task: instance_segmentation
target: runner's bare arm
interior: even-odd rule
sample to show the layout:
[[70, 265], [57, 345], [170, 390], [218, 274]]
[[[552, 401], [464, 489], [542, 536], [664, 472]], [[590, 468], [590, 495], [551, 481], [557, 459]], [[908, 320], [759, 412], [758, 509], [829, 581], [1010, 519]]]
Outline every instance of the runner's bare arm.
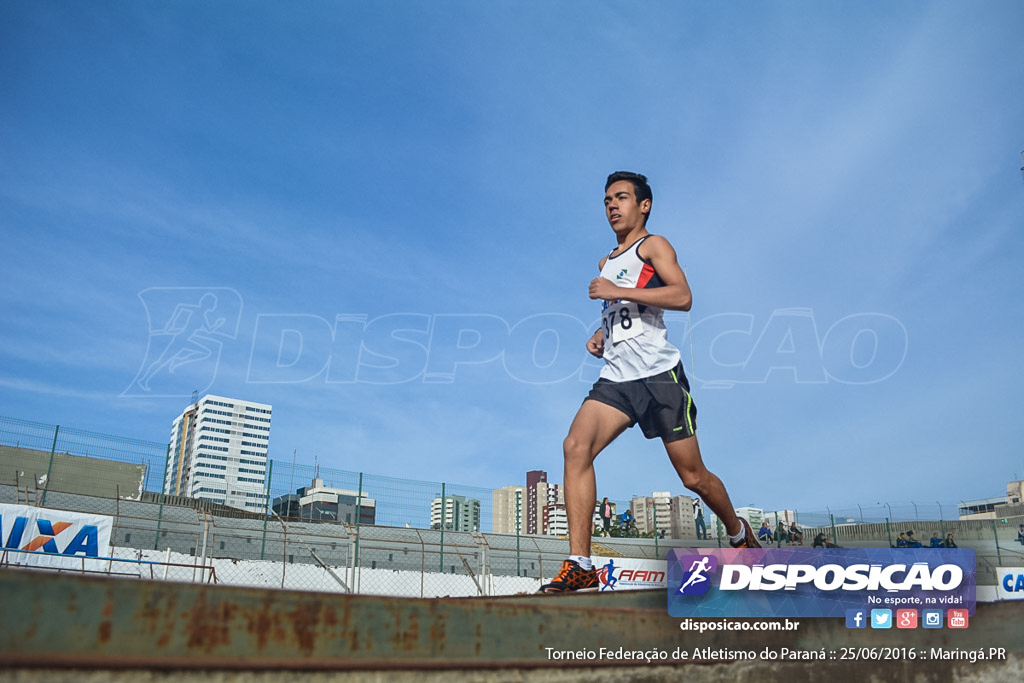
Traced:
[[648, 238], [640, 247], [642, 257], [651, 262], [665, 286], [647, 289], [623, 288], [617, 286], [608, 279], [599, 277], [590, 282], [589, 294], [590, 298], [612, 301], [622, 299], [670, 310], [689, 311], [692, 304], [692, 294], [685, 275], [678, 263], [675, 250], [664, 237], [655, 235]]
[[[603, 329], [599, 327], [587, 342], [586, 347], [589, 353], [597, 358], [602, 358], [604, 349], [604, 333]], [[607, 257], [603, 257], [598, 264], [598, 272], [602, 270], [607, 260]]]

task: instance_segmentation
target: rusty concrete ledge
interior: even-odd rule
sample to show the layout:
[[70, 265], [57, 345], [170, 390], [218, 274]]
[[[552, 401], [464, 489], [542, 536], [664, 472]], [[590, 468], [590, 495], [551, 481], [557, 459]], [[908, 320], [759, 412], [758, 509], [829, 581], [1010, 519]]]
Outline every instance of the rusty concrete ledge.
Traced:
[[[1009, 655], [1024, 656], [1024, 602], [982, 604], [966, 630], [850, 631], [842, 619], [806, 619], [796, 631], [713, 631], [700, 635], [679, 629], [681, 620], [667, 616], [664, 591], [494, 598], [413, 599], [266, 590], [119, 579], [9, 569], [0, 571], [0, 667], [175, 670], [450, 670], [623, 667], [637, 668], [636, 660], [576, 660], [551, 657], [551, 652], [593, 652], [601, 648], [668, 652], [699, 647], [721, 652], [696, 662], [702, 670], [718, 659], [732, 659], [729, 651], [794, 650], [838, 651], [845, 647], [895, 647], [970, 650], [1002, 646]], [[953, 671], [964, 662], [917, 662], [918, 671]], [[817, 662], [820, 670], [843, 670], [839, 661]]]
[[189, 683], [200, 679], [207, 683], [278, 683], [283, 680], [295, 683], [448, 683], [468, 681], [475, 683], [577, 683], [582, 680], [591, 683], [673, 683], [682, 679], [689, 683], [841, 683], [847, 681], [879, 683], [1016, 683], [1024, 679], [1024, 657], [1012, 656], [1006, 662], [964, 663], [867, 662], [853, 665], [833, 663], [754, 663], [742, 662], [692, 666], [685, 668], [662, 666], [618, 668], [470, 669], [455, 671], [337, 671], [179, 670], [175, 671], [132, 669], [108, 670], [16, 669], [0, 672], [0, 678], [7, 683]]

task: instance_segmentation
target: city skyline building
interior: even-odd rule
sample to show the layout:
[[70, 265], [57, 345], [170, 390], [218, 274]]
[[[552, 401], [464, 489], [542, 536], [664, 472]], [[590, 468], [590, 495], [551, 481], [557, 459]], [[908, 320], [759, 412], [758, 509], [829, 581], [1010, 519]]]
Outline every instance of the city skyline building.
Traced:
[[285, 494], [274, 499], [272, 508], [277, 515], [284, 518], [296, 518], [315, 521], [342, 522], [349, 524], [374, 525], [376, 517], [376, 501], [363, 492], [362, 496], [356, 491], [328, 487], [320, 476], [315, 476], [310, 486], [300, 488], [294, 493]]
[[526, 472], [526, 533], [531, 534], [536, 534], [540, 533], [542, 515], [541, 508], [539, 501], [538, 489], [541, 484], [546, 484], [547, 480], [547, 472], [540, 470], [534, 470]]
[[669, 499], [670, 537], [676, 539], [697, 539], [697, 532], [695, 518], [695, 505], [699, 503], [699, 499], [684, 495], [678, 495]]
[[564, 503], [560, 504], [551, 504], [545, 507], [545, 514], [544, 535], [555, 536], [568, 536], [569, 531], [568, 526], [568, 519], [566, 509]]
[[565, 515], [564, 486], [547, 482], [547, 472], [540, 470], [528, 471], [526, 477], [527, 484], [526, 489], [527, 504], [526, 519], [526, 532], [531, 534], [548, 535], [563, 535], [568, 533], [567, 520], [563, 522], [562, 519]]
[[[756, 533], [765, 517], [763, 509], [750, 506], [735, 508], [735, 514], [740, 517], [746, 518], [754, 531]], [[713, 512], [708, 510], [707, 525], [708, 533], [713, 537], [717, 537], [725, 533], [724, 526], [719, 518]]]
[[756, 533], [765, 517], [763, 509], [750, 506], [743, 507], [737, 508], [735, 510], [736, 515], [747, 519], [752, 528]]
[[169, 457], [163, 483], [163, 493], [202, 499], [249, 511], [265, 511], [267, 507], [266, 480], [272, 405], [213, 395], [207, 395], [188, 406], [172, 423]]
[[696, 526], [694, 516], [695, 498], [682, 495], [673, 496], [667, 491], [656, 492], [649, 497], [637, 496], [630, 501], [630, 508], [636, 521], [638, 532], [642, 534], [659, 534], [663, 532], [666, 537], [677, 539], [696, 539]]
[[493, 533], [520, 535], [526, 532], [526, 490], [524, 486], [510, 485], [499, 489], [495, 489], [492, 493], [492, 529]]
[[442, 497], [435, 498], [431, 504], [431, 529], [439, 530], [476, 532], [480, 531], [481, 502], [476, 499], [467, 499], [463, 496], [457, 495], [445, 495], [442, 503]]
[[774, 534], [776, 530], [780, 519], [787, 528], [796, 520], [796, 514], [794, 510], [781, 510], [779, 511], [764, 512], [763, 519], [767, 521]]

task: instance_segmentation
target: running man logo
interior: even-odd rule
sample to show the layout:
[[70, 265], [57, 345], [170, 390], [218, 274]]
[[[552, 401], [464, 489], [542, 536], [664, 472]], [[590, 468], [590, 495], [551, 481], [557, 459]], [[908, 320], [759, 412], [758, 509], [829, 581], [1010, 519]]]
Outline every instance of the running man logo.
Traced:
[[680, 557], [679, 562], [685, 569], [681, 584], [678, 590], [679, 595], [701, 595], [707, 592], [711, 584], [709, 576], [718, 570], [718, 557], [711, 555], [690, 555]]
[[202, 393], [212, 385], [216, 376], [224, 343], [237, 339], [243, 301], [236, 290], [224, 288], [159, 287], [146, 289], [139, 293], [148, 317], [149, 338], [145, 357], [137, 374], [121, 396], [172, 397], [189, 397], [194, 389]]
[[615, 584], [617, 583], [617, 579], [614, 575], [615, 569], [614, 559], [609, 559], [608, 563], [601, 568], [598, 573], [598, 578], [601, 585], [600, 590], [603, 591], [607, 589], [611, 590], [615, 590]]
[[[14, 521], [4, 543], [4, 548], [28, 551], [73, 556], [80, 553], [87, 557], [98, 557], [99, 537], [98, 527], [94, 525], [82, 525], [78, 532], [66, 545], [62, 551], [59, 547], [57, 541], [62, 532], [73, 526], [72, 522], [60, 521], [54, 522], [41, 518], [35, 519], [38, 535], [22, 545], [23, 540], [27, 539], [26, 532], [29, 526], [29, 518], [17, 516]], [[3, 528], [3, 516], [0, 514], [0, 528]]]
[[972, 549], [916, 549], [862, 548], [821, 550], [806, 548], [708, 549], [672, 548], [668, 558], [667, 603], [669, 614], [674, 617], [732, 616], [749, 617], [832, 616], [894, 607], [912, 611], [941, 606], [957, 607], [972, 612], [976, 601], [976, 563]]

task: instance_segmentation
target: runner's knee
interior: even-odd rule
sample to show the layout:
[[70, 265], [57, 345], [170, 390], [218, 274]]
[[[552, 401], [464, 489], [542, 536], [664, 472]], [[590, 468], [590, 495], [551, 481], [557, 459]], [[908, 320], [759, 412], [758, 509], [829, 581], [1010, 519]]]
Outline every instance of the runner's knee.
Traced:
[[580, 439], [571, 433], [563, 440], [563, 453], [566, 465], [572, 467], [586, 467], [593, 459], [591, 453], [591, 448], [588, 442]]
[[705, 488], [707, 470], [698, 469], [691, 469], [687, 468], [679, 471], [680, 478], [685, 487], [699, 495], [703, 495]]

